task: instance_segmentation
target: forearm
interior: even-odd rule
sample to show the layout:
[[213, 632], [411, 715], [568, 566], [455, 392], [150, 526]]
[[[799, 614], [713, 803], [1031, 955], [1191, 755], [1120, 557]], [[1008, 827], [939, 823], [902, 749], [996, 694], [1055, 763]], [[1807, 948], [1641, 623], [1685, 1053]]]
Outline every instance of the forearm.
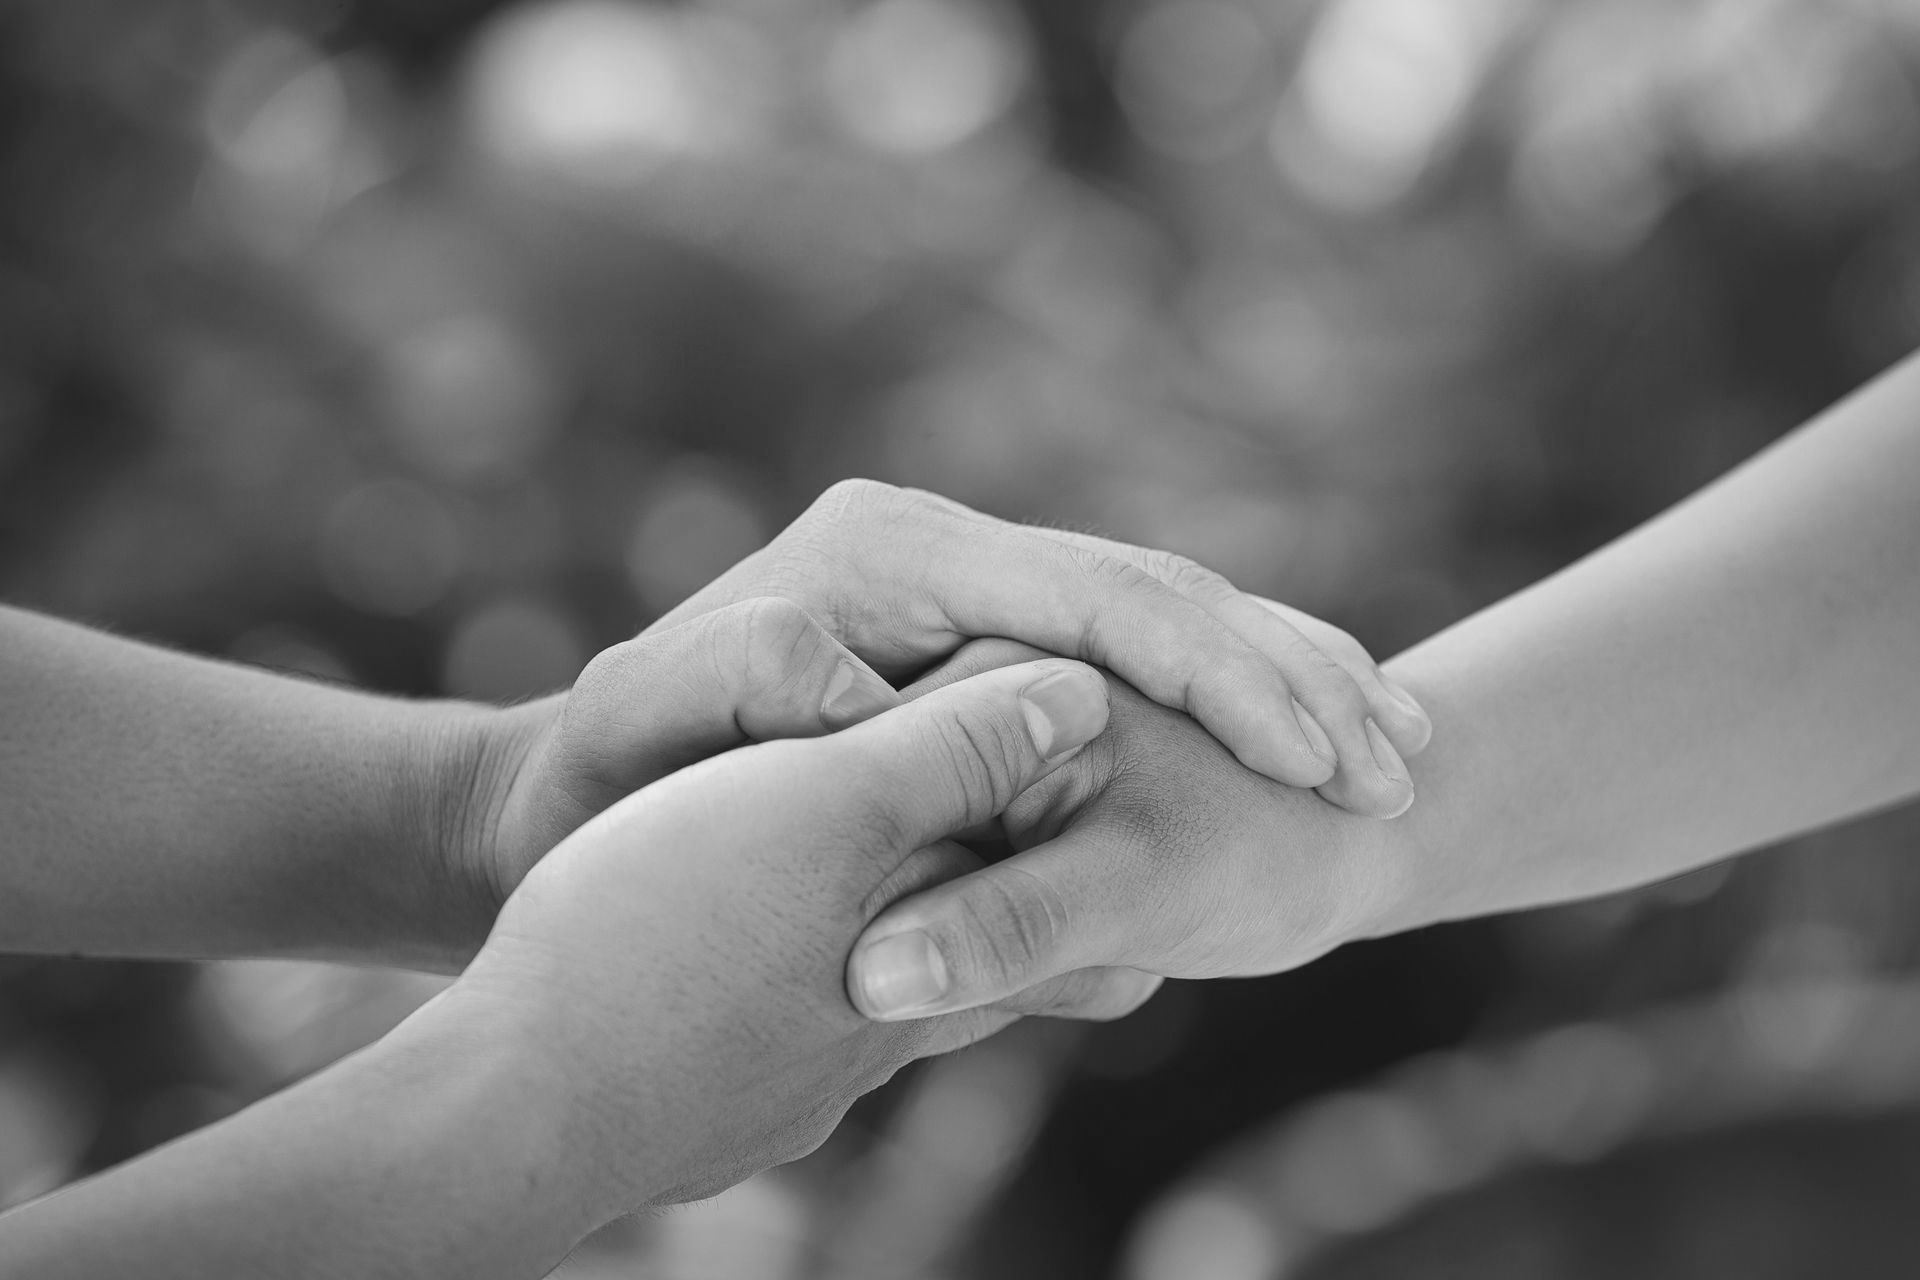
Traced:
[[1647, 881], [1920, 793], [1920, 431], [1920, 363], [1910, 362], [1723, 481], [1576, 566], [1454, 627], [1388, 664], [1430, 710], [1437, 728], [1433, 746], [1412, 765], [1419, 798], [1410, 813], [1375, 836], [1393, 851], [1389, 878], [1400, 884], [1386, 928], [1590, 895]]
[[0, 950], [155, 956], [281, 953], [439, 964], [479, 943], [479, 935], [444, 904], [443, 854], [481, 710], [456, 704], [407, 703], [175, 653], [15, 610], [0, 611]]
[[387, 1277], [538, 1277], [546, 1274], [579, 1239], [625, 1206], [608, 1202], [551, 1073], [527, 1057], [504, 1053], [498, 1027], [475, 1023], [460, 1007], [464, 994], [456, 987], [369, 1049], [222, 1122], [127, 1164], [0, 1217], [0, 1274], [46, 1278], [268, 1276], [305, 1280]]

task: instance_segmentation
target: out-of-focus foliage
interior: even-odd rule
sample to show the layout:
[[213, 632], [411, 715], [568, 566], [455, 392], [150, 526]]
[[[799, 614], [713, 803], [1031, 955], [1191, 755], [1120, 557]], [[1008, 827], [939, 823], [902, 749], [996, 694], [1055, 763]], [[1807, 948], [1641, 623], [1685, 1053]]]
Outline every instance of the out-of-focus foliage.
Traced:
[[[1250, 587], [1333, 617], [1385, 653], [1562, 564], [1710, 478], [1913, 346], [1920, 331], [1920, 12], [1895, 0], [871, 0], [555, 0], [507, 5], [464, 0], [23, 0], [0, 9], [0, 579], [7, 598], [233, 657], [404, 692], [507, 698], [549, 688], [765, 539], [831, 479], [858, 473], [934, 488], [1003, 515], [1080, 524], [1194, 554]], [[1142, 1276], [1253, 1274], [1312, 1261], [1274, 1244], [1304, 1221], [1323, 1245], [1409, 1211], [1391, 1068], [1427, 1050], [1491, 1071], [1477, 1046], [1577, 1022], [1599, 1036], [1548, 1041], [1580, 1062], [1634, 1044], [1652, 1096], [1684, 1098], [1634, 1009], [1816, 977], [1832, 1000], [1783, 1004], [1790, 1043], [1873, 975], [1910, 969], [1920, 888], [1904, 854], [1914, 822], [1902, 816], [1622, 899], [1360, 947], [1279, 980], [1171, 988], [1133, 1020], [1092, 1031], [1036, 1026], [910, 1076], [807, 1163], [698, 1210], [607, 1234], [575, 1273], [752, 1276], [1100, 1275], [1117, 1263], [1130, 1222], [1217, 1144], [1284, 1110], [1295, 1118], [1260, 1138], [1248, 1191], [1226, 1215], [1151, 1214], [1125, 1256]], [[432, 985], [298, 965], [97, 966], [16, 962], [0, 987], [0, 1197], [10, 1202], [220, 1115], [379, 1031]], [[1470, 1219], [1474, 1239], [1567, 1239], [1586, 1210], [1510, 1196]], [[1468, 1091], [1492, 1123], [1579, 1106], [1546, 1085], [1547, 1099]], [[1618, 1182], [1598, 1180], [1589, 1221], [1633, 1225]], [[1324, 1152], [1355, 1153], [1338, 1183], [1313, 1178]], [[1738, 1240], [1706, 1228], [1701, 1275]], [[1907, 1128], [1830, 1133], [1862, 1150]]]

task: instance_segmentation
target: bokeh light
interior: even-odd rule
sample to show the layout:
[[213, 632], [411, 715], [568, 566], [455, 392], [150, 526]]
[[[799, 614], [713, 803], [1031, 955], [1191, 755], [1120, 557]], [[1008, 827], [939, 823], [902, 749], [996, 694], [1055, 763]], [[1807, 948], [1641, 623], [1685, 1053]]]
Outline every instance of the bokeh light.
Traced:
[[1173, 157], [1219, 159], [1258, 135], [1278, 86], [1274, 50], [1264, 25], [1246, 6], [1224, 0], [1157, 0], [1141, 6], [1124, 31], [1115, 63], [1116, 90], [1130, 122], [1145, 143]]
[[693, 456], [659, 475], [633, 526], [626, 547], [626, 566], [635, 591], [653, 612], [664, 612], [763, 545], [771, 533], [756, 504], [735, 473], [711, 460]]
[[509, 598], [488, 603], [457, 623], [448, 645], [440, 683], [448, 692], [462, 697], [505, 703], [568, 687], [591, 656], [577, 624], [552, 604], [535, 599]]
[[369, 481], [343, 494], [330, 508], [320, 531], [319, 568], [340, 600], [371, 613], [398, 616], [417, 614], [441, 600], [451, 588], [462, 567], [465, 543], [461, 527], [449, 504], [428, 489], [396, 478]]
[[[0, 564], [7, 599], [262, 666], [416, 697], [523, 698], [551, 690], [757, 549], [833, 480], [857, 474], [934, 489], [994, 512], [1170, 547], [1334, 621], [1386, 654], [1560, 566], [1721, 472], [1920, 343], [1920, 12], [1885, 0], [1139, 0], [1081, 7], [1030, 0], [523, 0], [484, 4], [35, 0], [1, 7]], [[1065, 1280], [1418, 1274], [1460, 1256], [1459, 1273], [1504, 1280], [1488, 1241], [1564, 1280], [1616, 1247], [1689, 1258], [1692, 1274], [1753, 1274], [1800, 1243], [1902, 1240], [1919, 1053], [1916, 817], [1904, 812], [1619, 898], [1379, 941], [1258, 983], [1171, 984], [1134, 1020], [1085, 1032], [1029, 1022], [973, 1053], [901, 1075], [813, 1157], [690, 1212], [616, 1224], [568, 1265], [572, 1276]], [[279, 961], [207, 967], [19, 961], [0, 969], [0, 1198], [19, 1199], [215, 1119], [379, 1033], [433, 982]], [[1825, 1144], [1885, 1192], [1848, 1198], [1823, 1175], [1770, 1191], [1758, 1154]], [[1743, 1217], [1774, 1232], [1759, 1262], [1741, 1253]]]
[[943, 0], [878, 0], [862, 8], [835, 41], [826, 69], [830, 96], [845, 126], [860, 140], [884, 151], [913, 155], [939, 151], [966, 140], [1006, 111], [1022, 86], [1025, 50], [1011, 21], [988, 4]]
[[751, 142], [759, 127], [750, 108], [755, 98], [753, 49], [732, 39], [734, 28], [716, 28], [695, 12], [621, 0], [552, 0], [507, 10], [477, 42], [469, 91], [477, 136], [507, 163], [588, 185], [633, 183], [674, 156], [719, 154]]

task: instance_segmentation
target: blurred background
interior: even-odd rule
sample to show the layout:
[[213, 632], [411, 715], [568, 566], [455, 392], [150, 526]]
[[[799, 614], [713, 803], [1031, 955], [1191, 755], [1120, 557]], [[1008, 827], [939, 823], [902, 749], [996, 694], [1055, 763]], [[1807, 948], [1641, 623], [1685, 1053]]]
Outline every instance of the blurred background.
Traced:
[[[1557, 567], [1673, 501], [1920, 344], [1920, 7], [1893, 0], [384, 0], [10, 0], [0, 5], [0, 597], [198, 650], [396, 692], [505, 699], [550, 689], [772, 535], [833, 479], [857, 474], [932, 488], [1008, 518], [1060, 521], [1191, 554], [1250, 588], [1333, 618], [1383, 656]], [[1623, 897], [1356, 946], [1291, 976], [1168, 988], [1132, 1020], [1091, 1029], [1039, 1022], [906, 1075], [862, 1105], [821, 1153], [694, 1209], [610, 1227], [562, 1275], [744, 1280], [1882, 1275], [1920, 1254], [1920, 884], [1908, 811]], [[194, 966], [28, 961], [0, 966], [0, 1203], [14, 1203], [236, 1109], [378, 1034], [437, 988], [434, 979], [279, 962]]]

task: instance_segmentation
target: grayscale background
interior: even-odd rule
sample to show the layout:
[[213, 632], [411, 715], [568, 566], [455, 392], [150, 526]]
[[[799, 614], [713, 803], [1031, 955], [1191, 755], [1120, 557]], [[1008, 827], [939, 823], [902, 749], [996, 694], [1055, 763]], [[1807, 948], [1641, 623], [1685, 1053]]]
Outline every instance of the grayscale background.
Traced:
[[[1560, 566], [1701, 484], [1920, 343], [1920, 6], [1889, 0], [547, 0], [0, 0], [0, 597], [189, 648], [396, 692], [506, 699], [549, 690], [770, 536], [832, 480], [856, 474], [932, 488], [1004, 517], [1065, 522], [1177, 550], [1350, 629], [1382, 657]], [[608, 1228], [561, 1273], [579, 1280], [1275, 1280], [1279, 1277], [1794, 1277], [1904, 1274], [1920, 1254], [1920, 880], [1913, 813], [1898, 813], [1620, 898], [1356, 946], [1293, 976], [1168, 988], [1135, 1018], [1106, 1027], [1029, 1023], [978, 1049], [904, 1073], [816, 1155], [700, 1207]], [[0, 1203], [13, 1203], [223, 1115], [376, 1036], [436, 988], [434, 979], [272, 961], [193, 966], [0, 961]]]

